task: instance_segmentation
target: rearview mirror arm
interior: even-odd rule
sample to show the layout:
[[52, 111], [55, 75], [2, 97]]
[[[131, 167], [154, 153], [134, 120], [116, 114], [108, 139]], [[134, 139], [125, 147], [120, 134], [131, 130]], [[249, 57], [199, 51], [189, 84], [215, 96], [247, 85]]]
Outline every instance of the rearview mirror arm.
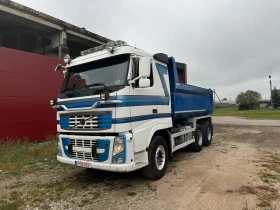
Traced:
[[142, 76], [139, 76], [133, 79], [134, 80], [129, 80], [128, 83], [130, 84], [134, 84], [136, 80], [140, 80], [138, 79], [142, 78]]

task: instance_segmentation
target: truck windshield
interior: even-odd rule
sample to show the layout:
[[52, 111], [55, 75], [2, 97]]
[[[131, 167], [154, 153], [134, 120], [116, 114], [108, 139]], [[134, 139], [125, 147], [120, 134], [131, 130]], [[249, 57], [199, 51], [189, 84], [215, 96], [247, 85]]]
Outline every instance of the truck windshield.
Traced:
[[65, 78], [64, 84], [62, 88], [61, 93], [66, 93], [68, 89], [72, 94], [74, 90], [79, 92], [83, 92], [79, 90], [102, 89], [116, 87], [124, 85], [127, 77], [128, 66], [129, 62], [129, 54], [124, 54], [88, 63], [72, 67], [68, 71]]

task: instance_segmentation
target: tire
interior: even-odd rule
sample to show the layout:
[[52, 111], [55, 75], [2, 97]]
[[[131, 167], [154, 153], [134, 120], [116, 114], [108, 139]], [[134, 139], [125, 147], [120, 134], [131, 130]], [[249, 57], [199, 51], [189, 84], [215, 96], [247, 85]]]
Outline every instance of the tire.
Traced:
[[[154, 179], [159, 179], [163, 177], [165, 173], [167, 168], [168, 158], [168, 149], [166, 141], [162, 136], [154, 136], [150, 144], [148, 151], [148, 157], [149, 165], [148, 165], [141, 170], [142, 175], [147, 178]], [[156, 162], [156, 158], [160, 158], [158, 159], [164, 162]]]
[[203, 124], [204, 134], [205, 135], [204, 138], [204, 146], [207, 146], [211, 145], [212, 141], [213, 131], [213, 125], [209, 122], [207, 122]]
[[202, 126], [199, 124], [196, 125], [195, 138], [195, 142], [190, 145], [192, 150], [196, 152], [200, 152], [201, 151], [203, 147], [204, 137], [205, 136], [204, 133]]

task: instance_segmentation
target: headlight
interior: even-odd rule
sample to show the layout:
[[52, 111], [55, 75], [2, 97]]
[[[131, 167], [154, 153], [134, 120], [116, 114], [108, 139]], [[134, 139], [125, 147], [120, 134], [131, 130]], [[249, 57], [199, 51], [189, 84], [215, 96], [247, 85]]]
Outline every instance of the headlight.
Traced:
[[60, 146], [57, 146], [57, 154], [58, 156], [62, 156], [62, 151]]
[[56, 99], [51, 99], [50, 102], [51, 107], [52, 106], [56, 105]]
[[64, 61], [67, 65], [71, 60], [70, 55], [66, 54], [64, 58]]
[[62, 147], [58, 136], [57, 139], [57, 152], [58, 156], [62, 156], [62, 148], [61, 150]]
[[57, 146], [61, 146], [58, 144], [60, 144], [59, 135], [58, 133], [56, 139]]
[[124, 138], [122, 137], [116, 137], [114, 140], [114, 146], [113, 155], [116, 155], [124, 151]]

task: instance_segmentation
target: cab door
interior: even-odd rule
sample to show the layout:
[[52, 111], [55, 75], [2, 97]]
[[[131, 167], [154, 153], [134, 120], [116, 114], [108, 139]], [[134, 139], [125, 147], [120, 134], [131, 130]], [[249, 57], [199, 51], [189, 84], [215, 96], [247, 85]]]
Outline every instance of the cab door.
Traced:
[[[133, 135], [134, 145], [134, 151], [138, 152], [146, 149], [146, 141], [148, 141], [150, 133], [152, 129], [158, 122], [158, 117], [157, 119], [158, 113], [158, 94], [157, 87], [154, 80], [155, 70], [154, 60], [151, 60], [150, 71], [151, 73], [149, 78], [150, 80], [150, 87], [140, 88], [139, 85], [139, 80], [136, 80], [135, 83], [130, 85], [130, 96], [131, 116], [130, 118]], [[139, 76], [139, 58], [132, 58], [132, 62], [131, 79], [133, 79]]]

